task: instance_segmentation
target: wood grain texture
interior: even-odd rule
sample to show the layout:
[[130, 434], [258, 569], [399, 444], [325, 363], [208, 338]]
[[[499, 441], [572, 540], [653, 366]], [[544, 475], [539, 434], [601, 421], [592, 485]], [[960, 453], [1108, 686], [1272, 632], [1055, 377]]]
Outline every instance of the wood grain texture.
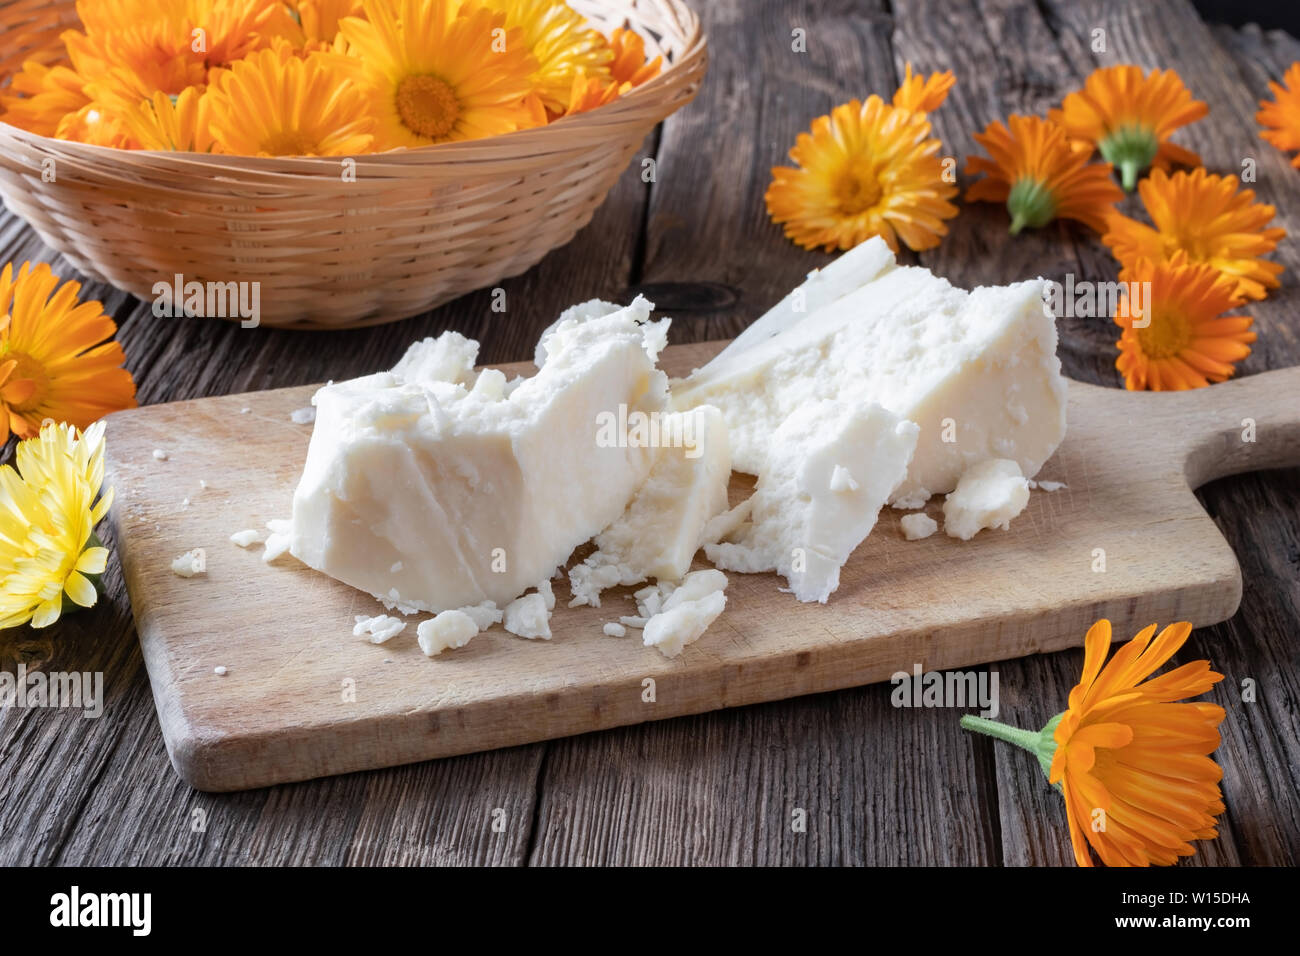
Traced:
[[[109, 709], [100, 721], [47, 710], [0, 713], [0, 862], [332, 862], [345, 859], [486, 862], [679, 862], [691, 858], [780, 861], [1020, 864], [1070, 860], [1062, 805], [1026, 757], [956, 730], [952, 711], [896, 711], [879, 685], [383, 771], [231, 795], [195, 794], [168, 767], [116, 559], [111, 561], [101, 606], [47, 631], [0, 634], [0, 661], [104, 672]], [[697, 5], [709, 30], [711, 65], [700, 97], [642, 149], [660, 161], [653, 228], [642, 229], [650, 192], [632, 167], [588, 228], [525, 275], [504, 282], [510, 311], [494, 315], [487, 292], [471, 294], [435, 312], [367, 333], [281, 333], [197, 320], [154, 321], [143, 304], [97, 283], [87, 287], [117, 319], [142, 401], [157, 402], [345, 378], [391, 365], [411, 340], [453, 327], [482, 341], [484, 362], [522, 359], [558, 310], [587, 294], [619, 299], [629, 285], [657, 284], [654, 297], [676, 316], [673, 342], [731, 336], [825, 257], [790, 247], [761, 211], [766, 175], [815, 115], [853, 96], [892, 92], [906, 58], [924, 70], [951, 63], [961, 84], [934, 119], [952, 154], [964, 158], [971, 130], [1012, 110], [1040, 109], [1093, 68], [1084, 20], [1105, 24], [1118, 55], [1149, 65], [1176, 65], [1197, 94], [1209, 100], [1205, 84], [1240, 84], [1249, 91], [1227, 115], [1218, 105], [1205, 129], [1230, 121], [1261, 159], [1273, 149], [1253, 136], [1253, 102], [1298, 54], [1285, 35], [1219, 30], [1213, 36], [1225, 56], [1182, 55], [1187, 34], [1204, 34], [1189, 5], [1157, 4], [1155, 17], [1133, 19], [1129, 2], [1094, 3], [1072, 26], [1066, 4], [956, 2], [943, 4], [712, 0]], [[1243, 607], [1229, 624], [1199, 630], [1178, 661], [1208, 655], [1233, 683], [1256, 679], [1260, 697], [1248, 708], [1219, 690], [1211, 697], [1230, 710], [1219, 752], [1229, 803], [1219, 837], [1191, 860], [1293, 865], [1300, 857], [1300, 813], [1295, 634], [1300, 632], [1300, 471], [1290, 469], [1212, 482], [1198, 494], [1242, 560]], [[1109, 259], [1097, 240], [1069, 228], [1010, 239], [993, 204], [963, 206], [943, 247], [921, 259], [964, 284], [1058, 274], [1074, 261], [1084, 277], [1108, 276]], [[1051, 715], [1076, 679], [1083, 654], [1071, 651], [999, 664], [1005, 718], [1029, 727]], [[1265, 328], [1247, 372], [1299, 364], [1295, 265], [1289, 261], [1282, 289], [1252, 310]], [[1113, 332], [1100, 323], [1063, 321], [1060, 353], [1070, 376], [1115, 386]], [[0, 213], [0, 261], [38, 258], [66, 276], [75, 272], [12, 217]], [[1297, 236], [1296, 173], [1278, 156], [1263, 169], [1282, 224]], [[531, 815], [507, 841], [488, 843], [477, 808], [488, 804]], [[816, 808], [803, 843], [791, 842], [787, 809], [798, 800]], [[777, 59], [800, 24], [816, 39], [805, 60]], [[202, 839], [191, 833], [191, 805], [207, 808], [222, 837]], [[979, 112], [947, 119], [967, 87]], [[751, 806], [782, 808], [774, 817], [754, 818]], [[1237, 159], [1232, 150], [1212, 160], [1229, 170]], [[1277, 256], [1296, 255], [1290, 239]]]
[[[1230, 622], [1198, 630], [1177, 660], [1208, 657], [1227, 678], [1208, 698], [1226, 708], [1222, 747], [1214, 754], [1224, 769], [1224, 793], [1229, 809], [1222, 828], [1227, 833], [1187, 863], [1198, 866], [1233, 862], [1290, 864], [1300, 858], [1300, 806], [1289, 796], [1300, 782], [1300, 751], [1295, 703], [1300, 692], [1294, 647], [1271, 636], [1281, 620], [1294, 620], [1300, 603], [1296, 529], [1300, 522], [1300, 473], [1293, 469], [1253, 474], [1204, 486], [1199, 496], [1243, 561], [1243, 608]], [[1088, 72], [1093, 66], [1128, 62], [1177, 69], [1197, 97], [1210, 105], [1210, 117], [1178, 133], [1177, 140], [1199, 151], [1210, 171], [1238, 176], [1247, 157], [1257, 161], [1257, 181], [1251, 184], [1261, 199], [1278, 207], [1277, 221], [1293, 237], [1300, 235], [1300, 204], [1296, 202], [1297, 175], [1281, 154], [1259, 139], [1254, 119], [1256, 100], [1267, 91], [1251, 56], [1233, 55], [1215, 40], [1188, 3], [1172, 0], [1135, 4], [1052, 2], [1044, 3], [1047, 27], [1059, 44], [1059, 58]], [[1293, 238], [1283, 242], [1273, 257], [1286, 266], [1282, 288], [1247, 310], [1256, 320], [1259, 336], [1253, 354], [1241, 367], [1244, 374], [1299, 364], [1300, 299], [1295, 282], [1300, 252]], [[1008, 860], [1034, 856], [1050, 843], [1064, 818], [1058, 807], [1052, 817], [1027, 813], [1027, 780], [1016, 768], [1002, 765], [998, 778], [1001, 803], [1047, 829], [1008, 851]], [[1107, 53], [1094, 56], [1089, 47], [1093, 29], [1106, 30]], [[1242, 700], [1242, 681], [1255, 681], [1260, 687], [1255, 703]], [[1056, 700], [1069, 688], [1068, 676], [1041, 691]], [[1030, 680], [1033, 674], [1018, 661], [1007, 668]], [[1272, 78], [1279, 78], [1286, 64], [1274, 64]], [[1140, 205], [1129, 200], [1130, 215], [1140, 215]]]

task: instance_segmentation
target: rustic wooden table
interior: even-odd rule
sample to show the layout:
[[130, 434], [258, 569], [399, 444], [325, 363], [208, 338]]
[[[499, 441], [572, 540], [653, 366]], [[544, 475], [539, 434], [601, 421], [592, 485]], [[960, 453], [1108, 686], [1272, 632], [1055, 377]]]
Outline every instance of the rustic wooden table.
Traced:
[[[232, 795], [194, 793], [169, 768], [118, 565], [110, 561], [102, 604], [43, 632], [21, 629], [0, 635], [0, 659], [56, 670], [104, 671], [106, 707], [100, 720], [56, 710], [0, 711], [0, 862], [78, 864], [584, 863], [1072, 864], [1063, 806], [1028, 755], [960, 731], [952, 710], [895, 710], [883, 685], [657, 723], [495, 752]], [[1042, 114], [1096, 66], [1124, 62], [1177, 69], [1212, 114], [1180, 137], [1216, 171], [1237, 172], [1246, 158], [1257, 160], [1257, 189], [1292, 235], [1279, 250], [1285, 287], [1254, 309], [1260, 337], [1243, 375], [1300, 363], [1300, 172], [1256, 135], [1255, 103], [1300, 53], [1290, 35], [1207, 26], [1184, 0], [1105, 3], [1070, 0], [712, 0], [700, 3], [710, 42], [711, 67], [700, 97], [643, 144], [657, 163], [657, 183], [643, 184], [636, 162], [583, 233], [530, 272], [505, 283], [509, 312], [496, 315], [484, 291], [423, 316], [358, 333], [289, 333], [206, 320], [157, 320], [142, 303], [95, 282], [87, 288], [116, 316], [142, 404], [346, 378], [390, 366], [412, 340], [452, 327], [481, 340], [487, 363], [530, 358], [537, 333], [568, 303], [594, 296], [620, 300], [641, 289], [672, 317], [674, 342], [730, 337], [827, 257], [800, 251], [767, 221], [762, 200], [769, 172], [813, 117], [854, 96], [893, 92], [906, 60], [923, 69], [953, 68], [960, 82], [933, 122], [950, 156], [972, 152], [971, 132], [1012, 111]], [[1300, 863], [1300, 684], [1295, 643], [1300, 627], [1300, 471], [1229, 478], [1202, 489], [1201, 499], [1241, 558], [1245, 591], [1240, 612], [1226, 624], [1198, 630], [1178, 660], [1208, 657], [1227, 677], [1211, 697], [1228, 709], [1219, 751], [1227, 808], [1220, 834], [1187, 865]], [[962, 286], [1036, 275], [1112, 279], [1114, 266], [1096, 237], [1059, 225], [1011, 240], [1001, 209], [966, 205], [940, 249], [913, 258]], [[1074, 651], [1000, 663], [1003, 720], [1036, 728], [1061, 706], [1078, 675], [1082, 653]], [[1069, 376], [1115, 386], [1113, 327], [1097, 320], [1063, 319], [1060, 353]], [[72, 270], [20, 221], [0, 217], [0, 260], [45, 260], [67, 275]], [[807, 810], [807, 832], [791, 832], [792, 809]], [[793, 29], [806, 30], [807, 53], [791, 52]], [[1246, 679], [1258, 685], [1254, 703], [1239, 700]], [[1105, 53], [1090, 50], [1095, 29], [1105, 30]]]

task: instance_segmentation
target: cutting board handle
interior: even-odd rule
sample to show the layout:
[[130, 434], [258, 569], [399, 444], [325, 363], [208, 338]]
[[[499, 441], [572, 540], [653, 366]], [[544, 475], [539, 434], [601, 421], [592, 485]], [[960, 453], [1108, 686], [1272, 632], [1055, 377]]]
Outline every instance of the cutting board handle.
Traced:
[[1150, 395], [1149, 408], [1166, 414], [1153, 414], [1152, 429], [1170, 429], [1169, 437], [1183, 454], [1184, 472], [1191, 489], [1221, 477], [1258, 470], [1300, 466], [1300, 366], [1243, 377], [1193, 391]]

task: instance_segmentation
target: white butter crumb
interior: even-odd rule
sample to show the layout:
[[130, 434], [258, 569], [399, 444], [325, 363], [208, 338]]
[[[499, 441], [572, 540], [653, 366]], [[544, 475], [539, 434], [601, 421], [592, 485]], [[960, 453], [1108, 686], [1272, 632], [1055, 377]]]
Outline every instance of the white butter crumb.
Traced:
[[393, 563], [390, 567], [390, 573], [397, 573], [403, 570], [404, 564], [400, 560]]
[[553, 611], [556, 601], [551, 584], [549, 580], [543, 580], [537, 587], [537, 591], [542, 597], [548, 612]]
[[206, 554], [204, 549], [198, 548], [187, 552], [174, 559], [171, 565], [172, 571], [177, 575], [184, 578], [191, 578], [198, 574], [206, 574]]
[[539, 593], [530, 593], [511, 602], [504, 609], [504, 627], [509, 632], [528, 639], [539, 639], [550, 640], [552, 635], [549, 626], [549, 615], [544, 596]]
[[369, 641], [374, 644], [382, 644], [394, 637], [405, 629], [406, 623], [397, 618], [385, 615], [369, 616], [356, 614], [353, 636], [358, 637], [366, 636]]
[[240, 409], [240, 414], [248, 414], [252, 409], [248, 407], [244, 407]]
[[495, 602], [488, 600], [478, 605], [467, 606], [457, 609], [462, 613], [468, 616], [473, 621], [480, 632], [487, 630], [490, 626], [503, 622], [504, 611], [497, 608]]
[[209, 486], [207, 481], [203, 479], [199, 479], [200, 490], [206, 490]]
[[627, 630], [622, 624], [615, 622], [608, 622], [603, 625], [603, 633], [608, 636], [615, 637], [622, 637], [626, 636]]
[[291, 420], [296, 424], [306, 424], [313, 423], [316, 418], [316, 408], [310, 406], [294, 410], [290, 415]]
[[472, 618], [462, 610], [446, 610], [429, 619], [422, 622], [417, 626], [417, 641], [425, 656], [433, 657], [445, 650], [463, 647], [475, 636], [479, 633], [480, 629]]
[[722, 612], [728, 602], [725, 592], [728, 582], [726, 576], [715, 568], [689, 573], [664, 602], [663, 610], [649, 619], [643, 628], [643, 645], [654, 647], [669, 658], [678, 656], [686, 646], [696, 641]]
[[839, 493], [857, 491], [860, 486], [852, 476], [848, 469], [836, 464], [832, 472], [829, 485], [831, 491]]
[[432, 608], [422, 606], [417, 603], [406, 602], [395, 587], [389, 590], [386, 595], [375, 595], [388, 610], [395, 610], [404, 615], [411, 615], [421, 612], [427, 612], [438, 613]]
[[187, 496], [182, 500], [180, 508], [187, 509], [190, 504], [190, 500]]
[[228, 669], [224, 666], [215, 666], [214, 669], [214, 674], [218, 676], [226, 676], [228, 673]]
[[272, 532], [266, 539], [263, 561], [272, 562], [289, 551], [291, 540], [292, 521], [285, 519], [273, 519], [267, 522], [267, 528]]
[[154, 459], [161, 461], [165, 461], [169, 459], [169, 456], [167, 452], [161, 449], [155, 449], [151, 452]]
[[910, 541], [923, 539], [935, 533], [938, 529], [938, 522], [922, 512], [916, 512], [902, 516], [900, 520], [900, 525], [905, 538]]
[[229, 540], [240, 547], [247, 548], [255, 544], [261, 543], [266, 540], [266, 534], [258, 529], [244, 529], [231, 535]]
[[897, 499], [891, 503], [891, 507], [897, 510], [917, 510], [923, 508], [931, 496], [930, 492], [926, 489], [922, 488], [918, 488], [915, 492]]
[[1055, 492], [1069, 487], [1066, 483], [1058, 481], [1041, 480], [1036, 482], [1036, 487], [1046, 492]]
[[1009, 459], [988, 459], [971, 467], [962, 475], [954, 491], [947, 495], [943, 506], [945, 535], [969, 541], [981, 530], [993, 528], [1008, 529], [1011, 520], [1023, 511], [1029, 500], [1030, 490], [1017, 462]]
[[620, 616], [619, 621], [624, 626], [642, 630], [645, 626], [648, 618], [641, 616]]
[[665, 598], [673, 589], [674, 585], [666, 583], [647, 586], [635, 592], [632, 596], [636, 601], [638, 616], [648, 619], [661, 610]]

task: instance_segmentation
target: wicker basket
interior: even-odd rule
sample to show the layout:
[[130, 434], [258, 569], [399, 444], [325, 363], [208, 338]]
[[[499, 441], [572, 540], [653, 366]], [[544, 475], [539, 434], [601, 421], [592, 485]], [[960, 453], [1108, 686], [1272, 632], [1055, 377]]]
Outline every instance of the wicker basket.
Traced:
[[[585, 225], [655, 125], [695, 96], [706, 66], [706, 45], [697, 16], [680, 0], [570, 0], [570, 4], [601, 30], [627, 25], [645, 38], [648, 57], [664, 56], [662, 74], [604, 107], [541, 127], [482, 140], [355, 157], [355, 182], [345, 182], [340, 159], [254, 158], [116, 150], [38, 136], [0, 122], [0, 194], [8, 207], [82, 271], [151, 302], [154, 284], [177, 275], [202, 282], [259, 281], [262, 324], [298, 328], [346, 328], [389, 322], [418, 313], [528, 269]], [[13, 0], [0, 6], [0, 83], [36, 51], [49, 50], [61, 31], [77, 23], [74, 0]], [[42, 170], [53, 168], [54, 182], [43, 181]]]

